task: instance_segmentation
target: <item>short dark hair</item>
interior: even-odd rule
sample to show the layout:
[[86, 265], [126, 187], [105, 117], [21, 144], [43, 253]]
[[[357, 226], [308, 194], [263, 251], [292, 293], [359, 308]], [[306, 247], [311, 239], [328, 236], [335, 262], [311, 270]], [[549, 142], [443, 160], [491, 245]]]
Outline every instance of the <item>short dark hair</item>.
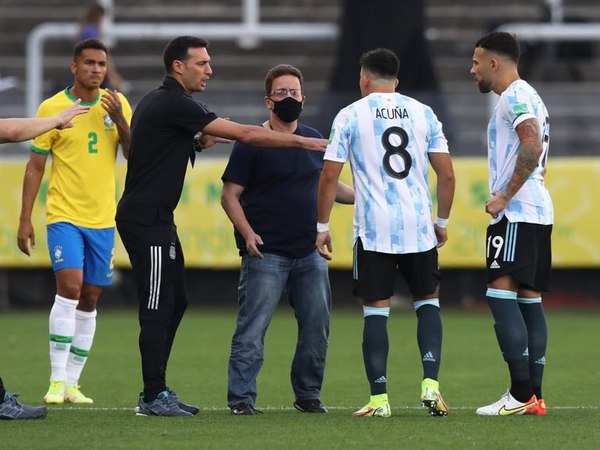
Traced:
[[398, 58], [394, 52], [385, 48], [377, 48], [366, 52], [360, 57], [360, 66], [374, 75], [386, 79], [393, 79], [397, 78], [400, 64]]
[[74, 49], [73, 57], [73, 61], [76, 61], [81, 54], [85, 49], [94, 49], [101, 50], [108, 54], [107, 48], [100, 40], [96, 39], [86, 39], [77, 43]]
[[164, 49], [163, 56], [164, 65], [167, 73], [172, 73], [172, 65], [175, 60], [186, 61], [189, 56], [188, 50], [191, 48], [207, 48], [209, 44], [206, 39], [190, 36], [180, 36], [170, 41]]
[[520, 56], [520, 48], [519, 43], [515, 35], [507, 32], [494, 31], [485, 35], [478, 40], [475, 45], [475, 48], [480, 47], [500, 54], [508, 57], [517, 64]]
[[299, 79], [301, 88], [303, 88], [303, 76], [300, 70], [294, 66], [287, 64], [279, 64], [269, 70], [266, 76], [265, 81], [265, 89], [267, 96], [271, 95], [272, 84], [274, 79], [286, 75], [291, 75], [296, 77]]

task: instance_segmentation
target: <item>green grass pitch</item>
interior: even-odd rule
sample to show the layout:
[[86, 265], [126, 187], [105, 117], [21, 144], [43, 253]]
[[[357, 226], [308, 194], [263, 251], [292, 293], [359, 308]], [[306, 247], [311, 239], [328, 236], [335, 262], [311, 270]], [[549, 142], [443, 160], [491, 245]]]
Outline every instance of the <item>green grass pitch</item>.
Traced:
[[[507, 371], [499, 353], [489, 312], [444, 311], [444, 346], [440, 380], [442, 392], [451, 410], [447, 418], [429, 418], [419, 404], [421, 371], [416, 342], [416, 320], [411, 310], [393, 309], [389, 322], [390, 344], [388, 387], [393, 415], [391, 419], [351, 418], [351, 412], [365, 403], [369, 394], [361, 356], [362, 316], [359, 308], [334, 308], [326, 376], [321, 398], [331, 411], [326, 415], [301, 414], [292, 408], [293, 395], [289, 380], [289, 369], [295, 342], [295, 323], [290, 308], [281, 308], [272, 322], [266, 338], [265, 362], [259, 378], [258, 406], [266, 414], [252, 417], [232, 417], [226, 407], [227, 358], [235, 320], [235, 310], [190, 309], [182, 322], [168, 370], [168, 383], [186, 401], [203, 407], [194, 418], [135, 417], [133, 410], [141, 385], [136, 313], [131, 310], [100, 309], [95, 344], [81, 380], [83, 391], [96, 400], [90, 407], [52, 406], [45, 421], [0, 421], [0, 449], [145, 449], [292, 448], [462, 449], [467, 448], [510, 449], [575, 449], [598, 448], [600, 436], [600, 340], [598, 336], [600, 312], [548, 311], [549, 337], [544, 394], [548, 408], [547, 417], [476, 417], [474, 408], [497, 400], [509, 385]], [[48, 386], [47, 311], [0, 314], [0, 373], [9, 392], [20, 392], [23, 403], [39, 404]]]

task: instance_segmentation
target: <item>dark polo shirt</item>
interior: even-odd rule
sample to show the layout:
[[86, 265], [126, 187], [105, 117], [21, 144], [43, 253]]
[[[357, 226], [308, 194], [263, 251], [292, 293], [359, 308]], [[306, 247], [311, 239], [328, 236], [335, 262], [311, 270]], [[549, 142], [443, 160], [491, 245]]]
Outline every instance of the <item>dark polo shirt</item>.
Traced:
[[[317, 211], [317, 195], [319, 179], [323, 164], [323, 153], [305, 150], [300, 148], [272, 148], [256, 147], [236, 142], [222, 178], [223, 182], [232, 182], [244, 187], [240, 200], [245, 216], [255, 232], [260, 235], [264, 243], [260, 248], [261, 252], [271, 253], [290, 258], [302, 258], [315, 250]], [[299, 123], [295, 134], [302, 136], [321, 138], [321, 134], [317, 130]], [[238, 231], [234, 230], [235, 240], [241, 255], [247, 253], [245, 240]]]
[[124, 192], [117, 208], [116, 220], [149, 225], [157, 220], [173, 223], [173, 213], [181, 196], [188, 160], [194, 163], [195, 152], [192, 138], [209, 123], [218, 117], [206, 106], [189, 95], [173, 77], [165, 76], [162, 85], [146, 94], [135, 109], [131, 124], [131, 138]]

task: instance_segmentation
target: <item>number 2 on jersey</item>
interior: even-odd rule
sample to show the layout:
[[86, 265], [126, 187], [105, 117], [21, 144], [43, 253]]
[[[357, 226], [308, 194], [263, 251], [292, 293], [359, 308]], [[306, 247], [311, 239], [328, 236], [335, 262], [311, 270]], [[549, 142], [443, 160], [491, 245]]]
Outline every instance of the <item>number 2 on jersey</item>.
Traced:
[[95, 132], [91, 132], [89, 133], [88, 134], [88, 153], [93, 154], [94, 154], [98, 153], [98, 149], [96, 147], [98, 140], [97, 134]]
[[[408, 134], [403, 128], [396, 126], [385, 129], [381, 139], [382, 144], [386, 151], [383, 158], [383, 165], [387, 174], [392, 177], [400, 180], [407, 177], [412, 165], [412, 159], [410, 153], [405, 149], [408, 145]], [[404, 170], [400, 171], [395, 170], [391, 165], [390, 160], [393, 155], [398, 155], [404, 160]], [[399, 137], [401, 141], [399, 145], [395, 145], [389, 140], [392, 135]]]

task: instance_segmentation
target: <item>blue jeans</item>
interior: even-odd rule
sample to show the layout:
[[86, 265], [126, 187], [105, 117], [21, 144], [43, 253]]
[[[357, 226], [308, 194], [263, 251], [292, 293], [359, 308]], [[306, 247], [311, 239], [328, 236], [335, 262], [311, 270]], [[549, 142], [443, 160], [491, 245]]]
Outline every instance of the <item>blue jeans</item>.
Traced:
[[228, 371], [228, 406], [243, 402], [254, 405], [257, 397], [257, 387], [256, 380], [264, 359], [264, 338], [271, 319], [277, 307], [282, 294], [286, 292], [288, 300], [294, 311], [298, 326], [298, 338], [291, 370], [291, 383], [297, 400], [319, 399], [324, 373], [329, 331], [331, 304], [331, 294], [326, 261], [315, 251], [303, 258], [293, 259], [263, 252], [263, 259], [243, 255], [238, 290], [239, 309], [236, 329], [233, 336]]

